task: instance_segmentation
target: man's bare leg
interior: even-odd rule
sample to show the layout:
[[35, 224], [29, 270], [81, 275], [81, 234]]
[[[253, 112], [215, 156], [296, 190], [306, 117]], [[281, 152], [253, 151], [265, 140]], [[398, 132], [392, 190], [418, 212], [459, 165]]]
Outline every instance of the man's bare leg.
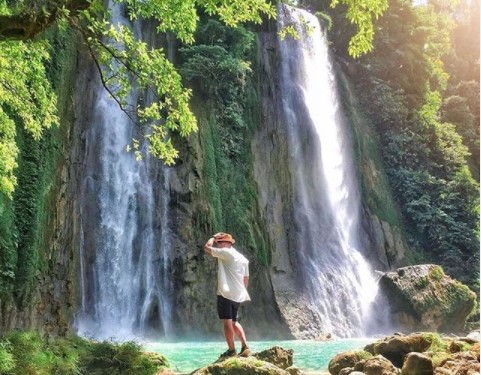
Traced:
[[245, 333], [242, 326], [236, 321], [232, 321], [232, 326], [235, 333], [241, 342], [242, 346], [243, 347], [247, 346]]
[[223, 319], [223, 323], [225, 339], [226, 339], [229, 350], [235, 350], [234, 337], [234, 325], [232, 319]]
[[233, 322], [233, 328], [236, 335], [238, 337], [242, 344], [241, 351], [239, 354], [240, 355], [244, 357], [245, 357], [249, 356], [251, 352], [249, 348], [247, 347], [247, 343], [245, 333], [242, 326], [237, 322]]

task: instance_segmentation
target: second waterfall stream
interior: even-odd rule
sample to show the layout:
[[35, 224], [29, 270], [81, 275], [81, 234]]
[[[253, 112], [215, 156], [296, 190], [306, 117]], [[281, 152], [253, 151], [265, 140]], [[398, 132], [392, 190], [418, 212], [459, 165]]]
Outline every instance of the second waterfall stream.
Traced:
[[323, 332], [329, 332], [341, 337], [365, 336], [368, 322], [369, 306], [375, 295], [377, 287], [369, 265], [362, 255], [360, 222], [361, 206], [359, 189], [347, 124], [342, 112], [333, 66], [329, 53], [327, 40], [316, 17], [306, 11], [280, 4], [278, 15], [279, 31], [291, 26], [297, 30], [297, 37], [288, 36], [280, 41], [282, 112], [287, 126], [289, 167], [292, 178], [293, 204], [293, 213], [296, 230], [296, 251], [298, 255], [304, 287], [310, 305], [309, 309], [317, 314]]

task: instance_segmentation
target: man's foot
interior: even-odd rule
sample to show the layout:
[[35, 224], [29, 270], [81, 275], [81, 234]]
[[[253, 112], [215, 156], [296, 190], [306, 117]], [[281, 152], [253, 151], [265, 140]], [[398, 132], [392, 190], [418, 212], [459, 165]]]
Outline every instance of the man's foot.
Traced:
[[220, 358], [224, 358], [233, 357], [237, 355], [236, 351], [235, 350], [235, 349], [230, 350], [229, 348], [228, 350], [220, 355]]
[[249, 348], [248, 348], [247, 345], [243, 346], [239, 354], [239, 356], [243, 357], [247, 357], [249, 356], [251, 352]]

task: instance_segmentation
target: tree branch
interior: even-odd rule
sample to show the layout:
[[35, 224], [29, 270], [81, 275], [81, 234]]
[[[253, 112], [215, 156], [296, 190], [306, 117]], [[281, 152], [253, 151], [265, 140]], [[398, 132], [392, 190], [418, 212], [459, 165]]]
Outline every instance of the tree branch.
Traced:
[[87, 46], [100, 76], [101, 82], [104, 88], [110, 95], [120, 108], [129, 118], [134, 124], [138, 124], [135, 118], [131, 115], [131, 111], [128, 111], [123, 105], [121, 101], [117, 98], [115, 94], [110, 88], [104, 77], [100, 63], [97, 58], [91, 46], [87, 43]]

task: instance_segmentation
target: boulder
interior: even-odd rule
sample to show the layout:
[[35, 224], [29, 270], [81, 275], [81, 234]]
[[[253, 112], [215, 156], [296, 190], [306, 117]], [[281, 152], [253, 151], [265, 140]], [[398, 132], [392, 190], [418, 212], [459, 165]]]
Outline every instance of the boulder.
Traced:
[[410, 332], [419, 331], [430, 331], [454, 333], [463, 331], [467, 318], [475, 305], [476, 295], [466, 286], [444, 274], [442, 267], [432, 264], [427, 264], [400, 268], [395, 271], [383, 274], [379, 282], [382, 293], [388, 301], [394, 324], [399, 326]]
[[402, 375], [433, 375], [433, 364], [431, 358], [421, 353], [411, 352], [406, 355], [403, 366], [401, 371]]
[[363, 359], [356, 363], [354, 367], [354, 371], [362, 372], [362, 371], [364, 367], [365, 360]]
[[479, 341], [480, 339], [480, 331], [473, 331], [469, 333], [466, 337], [472, 339]]
[[457, 339], [452, 341], [451, 342], [448, 349], [450, 353], [455, 353], [463, 351], [465, 351], [471, 348], [475, 343], [470, 340], [466, 341], [461, 339]]
[[254, 354], [253, 356], [260, 360], [268, 362], [282, 369], [286, 369], [293, 365], [293, 349], [287, 350], [277, 346], [271, 348]]
[[472, 353], [468, 352], [463, 352], [459, 353], [456, 353], [442, 362], [440, 364], [434, 371], [434, 375], [479, 375], [480, 371], [480, 364], [478, 360]]
[[247, 358], [239, 357], [232, 357], [205, 367], [193, 372], [192, 375], [290, 375], [289, 372], [274, 365], [268, 362], [263, 361], [251, 356]]
[[396, 367], [401, 368], [403, 365], [405, 356], [409, 353], [413, 352], [417, 352], [421, 353], [427, 350], [431, 345], [433, 339], [431, 334], [415, 333], [417, 334], [405, 335], [397, 334], [393, 336], [386, 337], [366, 346], [364, 350], [374, 355], [381, 355], [391, 361]]
[[362, 372], [368, 375], [396, 375], [400, 374], [400, 370], [393, 365], [389, 360], [380, 355], [378, 355], [373, 357], [366, 360], [363, 367]]
[[340, 371], [345, 368], [353, 368], [360, 361], [367, 358], [373, 356], [365, 351], [349, 351], [351, 352], [346, 352], [338, 354], [330, 361], [328, 367], [330, 374], [335, 375], [339, 375]]
[[405, 375], [479, 375], [479, 341], [473, 338], [459, 337], [444, 337], [436, 333], [426, 332], [404, 335], [399, 333], [380, 339], [375, 342], [365, 346], [364, 351], [340, 353], [333, 358], [329, 365], [329, 370], [332, 375], [388, 375], [392, 374]]
[[302, 375], [302, 371], [297, 367], [295, 366], [291, 366], [286, 369], [286, 371], [291, 375]]
[[355, 370], [351, 367], [346, 367], [342, 369], [341, 369], [338, 374], [339, 375], [348, 375]]
[[197, 370], [192, 373], [192, 375], [247, 375], [251, 374], [268, 375], [300, 375], [301, 371], [297, 368], [293, 366], [293, 350], [288, 350], [275, 346], [270, 349], [255, 353], [246, 358], [240, 357], [220, 358], [215, 363]]

